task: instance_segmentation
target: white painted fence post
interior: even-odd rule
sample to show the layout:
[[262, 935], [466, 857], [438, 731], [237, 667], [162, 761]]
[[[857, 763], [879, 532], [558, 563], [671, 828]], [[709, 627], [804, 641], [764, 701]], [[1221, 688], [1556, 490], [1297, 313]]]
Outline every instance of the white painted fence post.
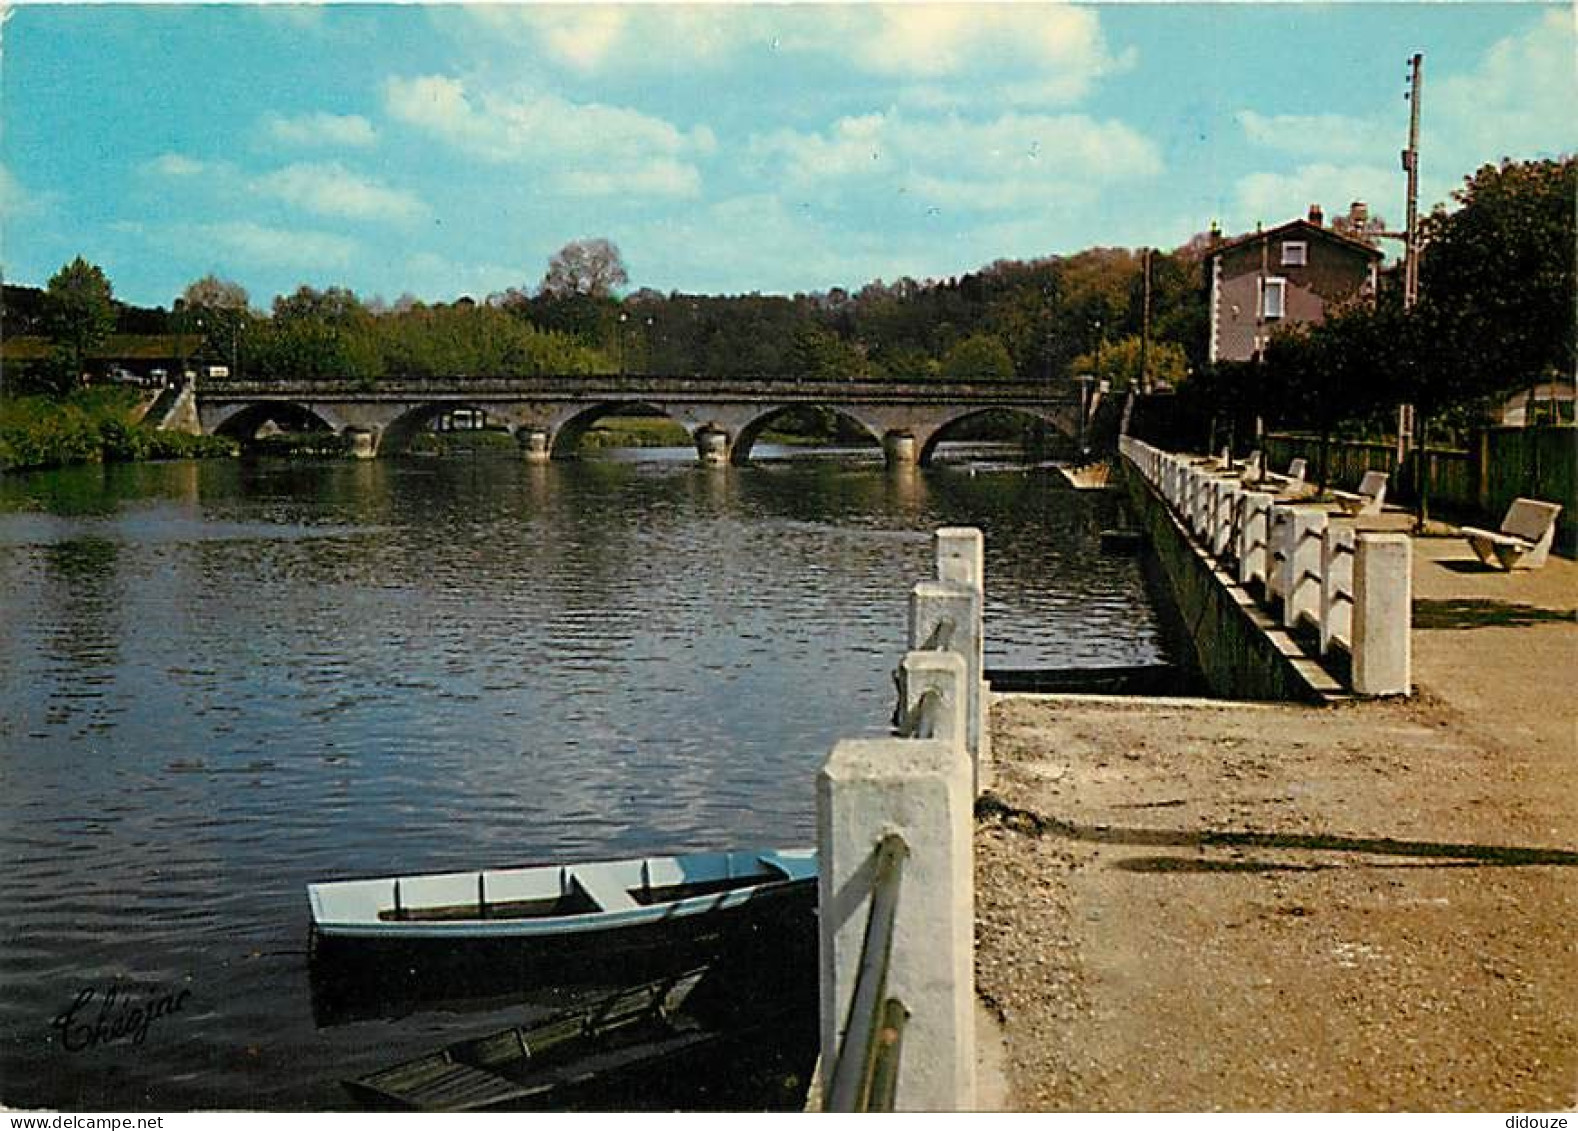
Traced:
[[1352, 658], [1354, 690], [1363, 695], [1407, 695], [1411, 687], [1411, 546], [1406, 534], [1360, 530], [1356, 535]]
[[835, 746], [817, 778], [819, 880], [821, 1071], [828, 1082], [842, 1044], [865, 932], [876, 844], [888, 833], [898, 833], [908, 847], [899, 894], [887, 991], [909, 1008], [894, 1106], [899, 1111], [970, 1111], [976, 1107], [973, 953], [974, 903], [972, 838], [974, 797], [968, 760], [950, 743], [930, 739], [843, 740]]
[[1284, 627], [1296, 628], [1302, 618], [1318, 623], [1321, 605], [1321, 574], [1323, 539], [1328, 520], [1326, 512], [1309, 508], [1291, 507], [1286, 509], [1286, 531], [1283, 549], [1286, 555], [1283, 597], [1282, 622]]
[[990, 756], [984, 740], [986, 732], [986, 704], [984, 672], [982, 665], [983, 652], [979, 638], [981, 595], [975, 588], [958, 582], [924, 581], [915, 584], [911, 592], [909, 612], [909, 651], [930, 650], [940, 625], [951, 622], [952, 634], [946, 648], [964, 657], [968, 670], [966, 681], [967, 719], [966, 748], [972, 761], [978, 763]]
[[984, 535], [980, 529], [971, 527], [944, 527], [937, 530], [934, 537], [934, 550], [938, 581], [969, 586], [976, 595], [973, 625], [975, 653], [968, 662], [979, 683], [971, 703], [975, 712], [975, 741], [966, 743], [976, 770], [981, 789], [990, 778], [991, 741], [990, 728], [990, 686], [985, 677], [984, 646], [985, 569], [984, 564]]
[[1235, 527], [1242, 490], [1236, 480], [1218, 482], [1217, 508], [1211, 547], [1213, 554], [1220, 558], [1232, 551], [1235, 544]]
[[1343, 523], [1329, 522], [1323, 534], [1322, 547], [1319, 647], [1322, 655], [1328, 654], [1334, 641], [1352, 648], [1352, 629], [1355, 537], [1353, 527]]
[[[900, 661], [898, 693], [901, 707], [907, 718], [917, 711], [929, 693], [935, 696], [936, 708], [932, 715], [936, 730], [925, 737], [946, 742], [957, 747], [963, 757], [971, 756], [967, 747], [969, 698], [967, 692], [968, 667], [963, 657], [951, 651], [910, 651]], [[972, 773], [976, 797], [989, 783], [986, 778], [989, 768], [972, 758]]]
[[1273, 496], [1266, 492], [1246, 491], [1241, 496], [1241, 518], [1238, 531], [1239, 541], [1236, 553], [1239, 567], [1239, 583], [1245, 586], [1257, 578], [1266, 584], [1269, 572], [1270, 514]]

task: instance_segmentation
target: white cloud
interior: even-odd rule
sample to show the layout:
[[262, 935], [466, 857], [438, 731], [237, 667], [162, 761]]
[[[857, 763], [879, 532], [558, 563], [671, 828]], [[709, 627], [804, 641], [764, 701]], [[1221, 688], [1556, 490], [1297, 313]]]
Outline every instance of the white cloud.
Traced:
[[249, 221], [235, 221], [190, 226], [175, 233], [194, 245], [214, 247], [233, 256], [234, 261], [247, 265], [318, 270], [344, 268], [357, 261], [361, 254], [358, 242], [342, 235], [311, 230], [278, 228]]
[[338, 115], [321, 112], [293, 117], [271, 114], [264, 117], [264, 131], [268, 137], [279, 143], [298, 146], [367, 147], [376, 143], [377, 135], [371, 123], [361, 115]]
[[1506, 157], [1521, 159], [1574, 153], [1578, 146], [1573, 107], [1578, 104], [1578, 72], [1573, 63], [1578, 49], [1571, 6], [1556, 6], [1526, 32], [1494, 42], [1475, 71], [1426, 84], [1422, 132], [1429, 147], [1424, 156], [1427, 169], [1432, 162], [1453, 170], [1455, 177], [1468, 174], [1479, 165]]
[[1240, 110], [1236, 118], [1249, 140], [1277, 151], [1310, 157], [1321, 156], [1330, 161], [1363, 159], [1374, 160], [1401, 148], [1402, 136], [1393, 125], [1338, 114], [1299, 114], [1264, 115], [1252, 110]]
[[508, 43], [512, 48], [533, 47], [554, 64], [585, 74], [616, 69], [625, 71], [672, 67], [674, 55], [662, 45], [682, 46], [687, 65], [706, 67], [727, 61], [752, 44], [768, 44], [774, 19], [767, 11], [750, 5], [718, 4], [687, 5], [666, 3], [645, 5], [537, 4], [471, 4], [459, 9], [468, 21], [461, 26], [469, 32], [478, 31], [490, 41]]
[[938, 79], [993, 73], [1021, 82], [1033, 76], [1039, 91], [1067, 99], [1081, 97], [1095, 78], [1125, 64], [1108, 53], [1101, 31], [1098, 13], [1092, 8], [1040, 3], [1004, 5], [950, 4], [887, 4], [818, 10], [787, 42], [789, 46], [836, 55], [871, 73], [895, 77]]
[[912, 84], [903, 97], [927, 102], [944, 96], [927, 84], [950, 84], [952, 100], [984, 98], [1021, 105], [1070, 102], [1083, 97], [1098, 78], [1133, 66], [1135, 54], [1114, 55], [1105, 42], [1098, 9], [1087, 5], [1036, 3], [732, 4], [538, 5], [481, 5], [463, 7], [462, 33], [537, 51], [549, 64], [583, 74], [628, 74], [672, 69], [677, 55], [691, 68], [716, 68], [755, 55], [759, 61], [796, 56], [831, 60], [860, 72]]
[[146, 170], [165, 177], [178, 178], [193, 177], [203, 174], [207, 166], [201, 161], [178, 153], [165, 153], [144, 165]]
[[506, 95], [490, 92], [472, 93], [461, 79], [432, 75], [409, 79], [393, 78], [386, 83], [385, 100], [390, 115], [484, 161], [538, 166], [546, 180], [561, 192], [577, 194], [643, 193], [649, 195], [689, 197], [700, 191], [700, 172], [685, 159], [713, 153], [718, 142], [705, 126], [686, 132], [661, 119], [629, 109], [592, 103], [575, 103], [549, 93]]
[[0, 165], [0, 217], [13, 218], [34, 215], [43, 208], [44, 198], [29, 191], [4, 165]]
[[409, 220], [426, 213], [426, 207], [416, 196], [363, 177], [336, 163], [318, 164], [300, 163], [291, 165], [256, 179], [253, 186], [256, 191], [313, 213], [356, 220]]
[[1394, 229], [1402, 226], [1401, 206], [1402, 182], [1394, 168], [1363, 164], [1343, 165], [1316, 162], [1287, 173], [1255, 173], [1241, 179], [1237, 184], [1231, 214], [1223, 219], [1224, 229], [1231, 235], [1252, 230], [1257, 222], [1269, 227], [1306, 216], [1310, 204], [1321, 204], [1328, 221], [1346, 212], [1352, 201], [1367, 201], [1372, 216], [1380, 216]]
[[1100, 122], [1083, 115], [1008, 114], [980, 123], [955, 116], [937, 119], [913, 118], [897, 112], [842, 118], [824, 134], [782, 130], [752, 140], [752, 154], [777, 166], [780, 174], [795, 189], [811, 189], [853, 179], [881, 182], [889, 191], [899, 186], [921, 205], [977, 211], [1044, 205], [1049, 193], [1092, 195], [1104, 184], [1150, 177], [1162, 172], [1160, 153], [1151, 141], [1120, 121]]

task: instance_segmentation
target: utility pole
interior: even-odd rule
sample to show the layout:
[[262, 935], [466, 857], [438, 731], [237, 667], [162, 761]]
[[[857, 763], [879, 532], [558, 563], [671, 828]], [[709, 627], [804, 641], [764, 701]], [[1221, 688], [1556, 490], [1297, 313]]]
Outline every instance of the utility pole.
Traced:
[[1141, 394], [1149, 394], [1151, 386], [1148, 363], [1149, 355], [1151, 300], [1151, 266], [1152, 248], [1142, 248], [1143, 270], [1142, 333], [1141, 340], [1139, 385]]
[[[1403, 168], [1406, 173], [1406, 216], [1404, 236], [1404, 286], [1403, 303], [1405, 312], [1413, 309], [1418, 300], [1419, 258], [1418, 207], [1419, 137], [1422, 96], [1422, 53], [1415, 52], [1410, 61], [1409, 91], [1404, 95], [1410, 104], [1408, 145], [1401, 155]], [[1408, 455], [1410, 447], [1417, 446], [1414, 481], [1417, 494], [1416, 530], [1423, 532], [1428, 511], [1427, 462], [1425, 448], [1427, 438], [1413, 403], [1399, 405], [1398, 421], [1397, 458], [1400, 466]]]
[[1406, 222], [1404, 237], [1404, 309], [1411, 309], [1417, 301], [1419, 248], [1417, 223], [1418, 217], [1419, 136], [1422, 94], [1422, 53], [1415, 53], [1411, 58], [1410, 89], [1405, 96], [1410, 103], [1410, 122], [1407, 148], [1402, 152], [1402, 166], [1407, 175]]

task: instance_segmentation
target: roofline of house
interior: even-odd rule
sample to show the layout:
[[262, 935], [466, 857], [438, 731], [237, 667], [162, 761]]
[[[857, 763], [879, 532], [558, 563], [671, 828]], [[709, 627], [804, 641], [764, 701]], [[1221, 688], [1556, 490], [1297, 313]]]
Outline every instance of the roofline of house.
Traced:
[[1304, 218], [1298, 218], [1273, 228], [1254, 232], [1225, 241], [1210, 249], [1207, 254], [1208, 259], [1235, 248], [1261, 240], [1268, 239], [1293, 229], [1301, 229], [1348, 246], [1377, 259], [1384, 259], [1384, 252], [1369, 244], [1337, 232], [1322, 225], [1317, 225]]

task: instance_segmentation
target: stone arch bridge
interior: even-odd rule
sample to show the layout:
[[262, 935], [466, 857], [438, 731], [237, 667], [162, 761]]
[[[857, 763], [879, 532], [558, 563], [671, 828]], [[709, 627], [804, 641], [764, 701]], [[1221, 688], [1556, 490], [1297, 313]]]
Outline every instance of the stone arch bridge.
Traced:
[[1079, 441], [1100, 395], [1076, 380], [857, 380], [744, 377], [547, 375], [530, 377], [469, 377], [359, 381], [311, 379], [206, 379], [190, 390], [201, 431], [249, 439], [271, 420], [278, 426], [327, 428], [350, 437], [357, 456], [400, 452], [437, 417], [462, 409], [480, 411], [505, 425], [516, 437], [528, 461], [543, 461], [573, 452], [582, 434], [602, 417], [636, 409], [656, 410], [686, 428], [703, 463], [745, 463], [758, 436], [785, 410], [799, 406], [823, 407], [853, 421], [883, 446], [889, 463], [928, 463], [939, 441], [962, 422], [994, 409], [1011, 409], [1043, 420]]

